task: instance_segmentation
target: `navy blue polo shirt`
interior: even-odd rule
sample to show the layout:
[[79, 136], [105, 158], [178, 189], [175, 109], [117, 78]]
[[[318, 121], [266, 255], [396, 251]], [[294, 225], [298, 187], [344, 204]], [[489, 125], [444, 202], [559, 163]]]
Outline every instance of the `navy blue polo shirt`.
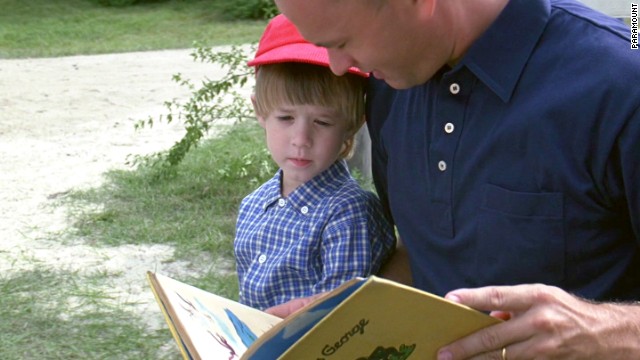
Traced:
[[444, 68], [424, 85], [397, 91], [372, 78], [368, 99], [368, 119], [373, 145], [373, 172], [377, 190], [410, 254], [414, 286], [441, 295], [455, 288], [527, 283], [546, 283], [588, 298], [603, 300], [640, 300], [640, 51], [631, 50], [629, 26], [587, 8], [575, 1], [513, 0], [454, 68]]

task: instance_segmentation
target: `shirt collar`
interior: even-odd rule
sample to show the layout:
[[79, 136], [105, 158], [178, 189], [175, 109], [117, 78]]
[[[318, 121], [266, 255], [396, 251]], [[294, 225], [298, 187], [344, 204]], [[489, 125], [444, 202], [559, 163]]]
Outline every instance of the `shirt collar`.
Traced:
[[[290, 193], [286, 200], [293, 208], [300, 209], [306, 206], [308, 210], [318, 204], [323, 198], [334, 193], [343, 183], [351, 178], [347, 165], [345, 160], [338, 160], [327, 169], [310, 180], [298, 187]], [[276, 174], [265, 186], [266, 194], [264, 205], [264, 210], [278, 201], [281, 197], [281, 190], [282, 170], [280, 169]]]
[[466, 67], [505, 102], [510, 99], [522, 72], [539, 40], [550, 17], [550, 5], [549, 0], [511, 0], [506, 6], [495, 21], [479, 39], [475, 41], [466, 54], [452, 71], [456, 71], [462, 67]]
[[275, 175], [268, 181], [264, 185], [264, 194], [263, 211], [265, 211], [278, 200], [281, 198], [281, 185], [282, 169], [279, 169]]

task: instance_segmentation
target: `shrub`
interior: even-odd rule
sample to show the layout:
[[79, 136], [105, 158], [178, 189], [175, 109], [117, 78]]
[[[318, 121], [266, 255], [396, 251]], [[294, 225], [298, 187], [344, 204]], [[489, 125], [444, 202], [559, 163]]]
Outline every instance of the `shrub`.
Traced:
[[227, 120], [242, 121], [255, 118], [248, 96], [239, 93], [238, 89], [246, 84], [250, 76], [253, 76], [253, 70], [246, 65], [248, 58], [247, 51], [255, 52], [253, 48], [249, 49], [233, 45], [229, 51], [214, 52], [210, 47], [198, 46], [191, 55], [195, 61], [209, 62], [227, 70], [224, 76], [218, 80], [205, 80], [198, 89], [187, 79], [183, 79], [179, 73], [173, 76], [174, 81], [192, 90], [191, 98], [183, 103], [176, 100], [164, 102], [169, 113], [157, 119], [151, 117], [137, 122], [136, 128], [152, 127], [155, 121], [165, 121], [169, 123], [178, 120], [184, 123], [186, 132], [184, 136], [167, 151], [141, 157], [134, 157], [130, 164], [135, 165], [144, 163], [158, 169], [160, 176], [171, 175], [175, 170], [175, 166], [181, 162], [189, 150], [198, 145], [217, 120]]

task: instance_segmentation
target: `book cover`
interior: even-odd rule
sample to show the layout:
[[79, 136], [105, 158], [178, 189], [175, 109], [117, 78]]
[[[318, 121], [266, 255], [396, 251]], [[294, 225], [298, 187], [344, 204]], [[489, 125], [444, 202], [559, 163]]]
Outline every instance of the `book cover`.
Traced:
[[161, 275], [149, 272], [148, 277], [157, 299], [185, 359], [291, 360], [308, 359], [324, 360], [335, 359], [364, 360], [391, 359], [434, 359], [439, 348], [459, 338], [500, 321], [483, 313], [434, 295], [388, 280], [376, 277], [353, 279], [283, 320], [265, 313]]

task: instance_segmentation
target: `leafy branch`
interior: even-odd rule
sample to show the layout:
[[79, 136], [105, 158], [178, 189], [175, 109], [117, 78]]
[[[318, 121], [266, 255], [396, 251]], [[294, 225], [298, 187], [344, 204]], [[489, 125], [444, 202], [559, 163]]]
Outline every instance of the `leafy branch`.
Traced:
[[135, 156], [128, 163], [134, 166], [145, 164], [158, 169], [160, 177], [175, 173], [175, 168], [184, 158], [190, 149], [196, 146], [211, 129], [216, 122], [222, 120], [241, 121], [254, 118], [248, 97], [242, 94], [238, 90], [245, 86], [253, 73], [253, 69], [247, 67], [248, 53], [253, 51], [252, 48], [233, 46], [227, 51], [215, 51], [210, 47], [197, 46], [191, 55], [195, 61], [208, 62], [227, 70], [225, 75], [217, 80], [204, 79], [198, 89], [189, 79], [183, 78], [181, 74], [174, 74], [172, 80], [180, 85], [188, 88], [191, 92], [191, 97], [185, 102], [175, 100], [163, 102], [168, 112], [156, 120], [151, 116], [144, 120], [138, 121], [135, 125], [135, 129], [151, 128], [157, 120], [169, 123], [176, 121], [183, 121], [186, 132], [183, 137], [178, 141], [167, 151], [141, 156]]

